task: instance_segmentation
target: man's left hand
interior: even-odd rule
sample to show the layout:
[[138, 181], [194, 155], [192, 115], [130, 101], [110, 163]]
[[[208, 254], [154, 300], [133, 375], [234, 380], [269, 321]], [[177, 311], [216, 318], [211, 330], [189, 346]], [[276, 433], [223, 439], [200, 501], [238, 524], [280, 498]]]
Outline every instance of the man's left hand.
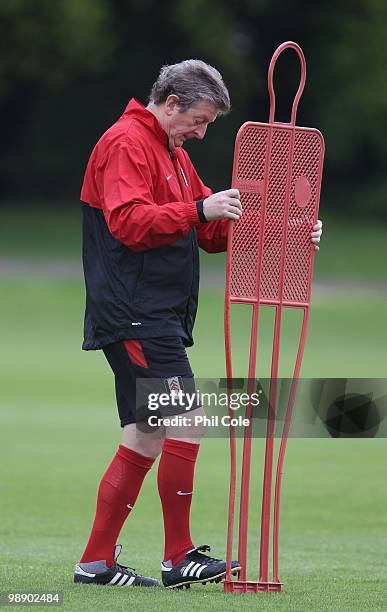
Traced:
[[319, 250], [318, 242], [319, 243], [321, 238], [322, 232], [322, 221], [318, 220], [316, 224], [313, 226], [313, 230], [311, 234], [311, 240], [314, 245], [315, 252]]

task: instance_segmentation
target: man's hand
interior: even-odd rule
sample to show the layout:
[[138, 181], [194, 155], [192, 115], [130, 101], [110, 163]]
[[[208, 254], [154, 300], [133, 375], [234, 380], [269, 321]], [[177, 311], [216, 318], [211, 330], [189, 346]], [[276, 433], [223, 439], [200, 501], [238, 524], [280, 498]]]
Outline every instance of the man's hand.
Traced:
[[222, 218], [228, 218], [234, 220], [238, 220], [242, 213], [242, 209], [239, 190], [235, 189], [230, 189], [213, 194], [203, 201], [203, 212], [207, 220], [209, 221]]
[[319, 243], [321, 238], [322, 232], [322, 221], [318, 219], [318, 222], [313, 226], [313, 230], [311, 234], [311, 240], [314, 245], [315, 252], [319, 250], [318, 242]]

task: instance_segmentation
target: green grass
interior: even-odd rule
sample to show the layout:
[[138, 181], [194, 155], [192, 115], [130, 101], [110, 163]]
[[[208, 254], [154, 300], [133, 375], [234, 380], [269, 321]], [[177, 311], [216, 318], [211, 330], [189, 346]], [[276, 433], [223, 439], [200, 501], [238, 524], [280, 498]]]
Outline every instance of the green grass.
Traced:
[[[81, 215], [80, 204], [76, 200], [53, 206], [43, 206], [38, 202], [23, 203], [10, 202], [0, 208], [0, 256], [15, 257], [47, 257], [51, 258], [67, 256], [79, 259], [81, 239], [80, 221]], [[372, 283], [382, 282], [385, 277], [385, 263], [387, 256], [387, 250], [384, 227], [374, 222], [361, 220], [353, 221], [324, 211], [323, 202], [320, 215], [324, 222], [324, 232], [320, 255], [316, 258], [315, 275], [316, 280], [329, 278], [346, 282], [360, 280]], [[224, 267], [224, 254], [208, 255], [202, 253], [203, 266]]]
[[0, 207], [0, 252], [1, 256], [32, 257], [39, 257], [72, 256], [79, 258], [81, 246], [81, 203], [75, 200], [71, 202], [62, 202], [44, 206], [39, 202], [34, 201], [28, 202], [11, 202], [3, 203]]
[[[387, 606], [385, 572], [387, 490], [385, 486], [387, 458], [386, 440], [357, 440], [290, 439], [285, 465], [280, 546], [280, 564], [284, 590], [283, 594], [224, 595], [221, 585], [198, 586], [183, 592], [128, 590], [83, 587], [72, 583], [73, 564], [80, 557], [91, 523], [99, 479], [119, 441], [120, 432], [116, 416], [112, 378], [101, 353], [85, 353], [80, 350], [83, 300], [81, 281], [62, 281], [48, 278], [1, 280], [0, 316], [2, 323], [0, 354], [0, 395], [2, 418], [0, 453], [2, 467], [0, 541], [2, 590], [63, 590], [65, 610], [215, 610], [261, 608], [265, 610], [385, 610]], [[315, 295], [303, 368], [304, 376], [385, 376], [386, 357], [385, 303], [377, 294], [340, 294], [332, 293]], [[196, 491], [192, 511], [192, 531], [196, 544], [211, 543], [215, 555], [224, 556], [227, 524], [228, 440], [208, 438], [203, 443], [197, 468]], [[119, 540], [124, 544], [123, 562], [157, 576], [163, 548], [161, 509], [155, 490], [155, 470], [148, 477], [134, 511]], [[193, 369], [199, 378], [224, 374], [222, 293], [203, 289], [196, 329], [196, 346], [189, 351]], [[236, 306], [233, 321], [236, 373], [245, 373], [249, 308]], [[253, 580], [258, 551], [258, 522], [260, 479], [252, 487], [251, 525], [257, 527], [251, 541], [249, 574]], [[294, 354], [296, 320], [284, 322], [282, 373], [287, 373]], [[260, 475], [262, 467], [262, 439], [254, 442], [254, 473]], [[259, 368], [263, 371], [271, 348], [268, 338], [261, 345]], [[269, 332], [272, 316], [265, 311], [262, 317], [262, 335]], [[298, 313], [285, 313], [294, 320]]]

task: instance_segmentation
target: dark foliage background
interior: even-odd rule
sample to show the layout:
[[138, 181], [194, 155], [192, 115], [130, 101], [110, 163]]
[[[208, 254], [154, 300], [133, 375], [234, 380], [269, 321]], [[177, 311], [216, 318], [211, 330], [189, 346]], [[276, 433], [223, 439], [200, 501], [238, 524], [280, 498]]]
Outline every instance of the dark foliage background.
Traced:
[[[188, 149], [202, 176], [215, 189], [225, 188], [230, 181], [235, 133], [244, 120], [266, 121], [268, 116], [267, 69], [272, 53], [282, 41], [292, 39], [301, 45], [306, 56], [308, 70], [306, 88], [299, 107], [297, 124], [317, 127], [323, 132], [326, 142], [326, 159], [323, 197], [325, 206], [358, 216], [368, 215], [380, 217], [386, 214], [387, 181], [385, 172], [387, 117], [387, 3], [383, 0], [297, 0], [286, 2], [275, 0], [206, 1], [202, 0], [61, 0], [3, 0], [0, 4], [1, 41], [0, 68], [1, 163], [0, 168], [1, 201], [20, 200], [27, 202], [77, 200], [83, 172], [89, 152], [102, 132], [120, 115], [130, 97], [135, 96], [144, 103], [161, 65], [192, 57], [200, 58], [216, 66], [222, 73], [231, 93], [233, 112], [211, 127], [204, 143], [189, 143]], [[288, 121], [292, 98], [297, 87], [299, 70], [296, 56], [289, 51], [281, 57], [275, 77], [278, 120]]]

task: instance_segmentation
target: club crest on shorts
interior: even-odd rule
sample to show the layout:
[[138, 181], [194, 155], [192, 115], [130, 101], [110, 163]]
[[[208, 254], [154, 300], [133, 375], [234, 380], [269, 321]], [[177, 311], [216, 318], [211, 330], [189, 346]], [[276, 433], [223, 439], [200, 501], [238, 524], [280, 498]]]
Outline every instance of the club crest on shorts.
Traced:
[[172, 394], [177, 393], [180, 391], [184, 391], [184, 388], [182, 378], [179, 376], [174, 376], [164, 380], [166, 387], [168, 392]]

